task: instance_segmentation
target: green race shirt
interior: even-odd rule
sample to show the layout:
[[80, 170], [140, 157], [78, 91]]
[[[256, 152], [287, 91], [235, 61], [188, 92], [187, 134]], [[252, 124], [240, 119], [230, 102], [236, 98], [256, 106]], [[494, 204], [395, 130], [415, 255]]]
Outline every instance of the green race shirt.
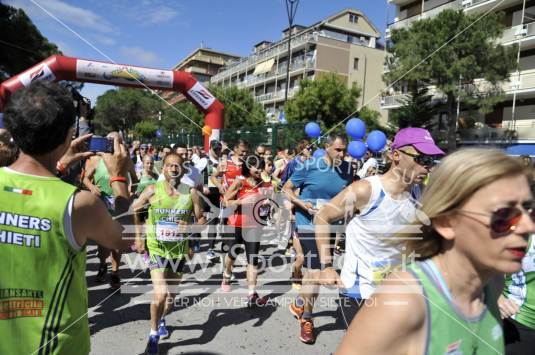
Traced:
[[158, 176], [155, 177], [157, 178], [153, 178], [152, 176], [144, 174], [145, 175], [142, 175], [137, 186], [136, 193], [139, 196], [145, 189], [147, 187], [150, 185], [154, 184], [158, 180]]
[[102, 158], [100, 158], [97, 167], [94, 174], [94, 184], [99, 187], [102, 193], [108, 196], [113, 196], [113, 190], [110, 184], [110, 177], [107, 169]]
[[70, 216], [65, 214], [76, 188], [54, 177], [33, 176], [16, 172], [6, 168], [0, 168], [0, 259], [2, 263], [0, 270], [0, 331], [2, 335], [0, 343], [0, 354], [88, 354], [90, 348], [87, 312], [88, 306], [85, 273], [86, 258], [85, 250], [77, 250], [70, 229]]
[[423, 288], [427, 308], [426, 315], [427, 330], [425, 354], [436, 355], [443, 355], [500, 354], [504, 354], [504, 340], [496, 296], [491, 293], [489, 288], [485, 288], [485, 302], [487, 306], [479, 316], [470, 318], [463, 315], [453, 303], [445, 282], [431, 258], [422, 262], [418, 262], [408, 265], [407, 269], [418, 279]]
[[506, 275], [505, 286], [503, 293], [504, 296], [515, 301], [520, 307], [518, 312], [512, 317], [518, 322], [532, 329], [535, 329], [535, 244], [534, 237], [531, 235], [527, 253], [522, 261], [522, 269], [517, 273], [509, 275]]
[[155, 193], [151, 199], [148, 211], [147, 228], [147, 246], [150, 255], [157, 255], [169, 259], [180, 259], [184, 258], [188, 250], [188, 233], [181, 233], [179, 229], [178, 221], [186, 221], [188, 224], [192, 222], [193, 210], [193, 203], [189, 186], [182, 184], [179, 185], [178, 190], [179, 194], [175, 196], [169, 196], [165, 189], [165, 181], [160, 181], [155, 184]]

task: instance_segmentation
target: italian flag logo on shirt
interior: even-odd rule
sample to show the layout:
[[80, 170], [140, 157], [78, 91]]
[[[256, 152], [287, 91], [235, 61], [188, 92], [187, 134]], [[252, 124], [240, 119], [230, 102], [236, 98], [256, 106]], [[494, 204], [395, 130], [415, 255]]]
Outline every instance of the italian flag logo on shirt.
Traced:
[[26, 195], [32, 195], [32, 190], [22, 189], [14, 187], [5, 186], [4, 189], [4, 191], [9, 192], [21, 194]]

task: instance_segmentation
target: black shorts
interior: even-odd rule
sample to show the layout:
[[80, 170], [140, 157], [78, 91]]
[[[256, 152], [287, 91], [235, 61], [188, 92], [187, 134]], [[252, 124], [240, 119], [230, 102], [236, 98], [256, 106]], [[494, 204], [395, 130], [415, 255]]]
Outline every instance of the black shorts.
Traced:
[[338, 306], [337, 323], [344, 327], [344, 329], [347, 329], [351, 323], [351, 322], [360, 309], [364, 304], [366, 300], [364, 299], [356, 299], [352, 297], [347, 296], [343, 294], [339, 294], [339, 298], [337, 302]]
[[534, 353], [535, 345], [535, 329], [530, 328], [512, 319], [509, 318], [505, 319], [503, 324], [504, 328], [505, 349], [506, 354], [519, 355], [526, 355]]
[[235, 227], [235, 233], [234, 238], [228, 240], [229, 251], [228, 252], [228, 257], [235, 260], [239, 254], [243, 252], [243, 248], [240, 247], [244, 244], [248, 264], [258, 266], [259, 259], [260, 241], [261, 228], [245, 228]]
[[[316, 270], [321, 268], [321, 265], [314, 232], [310, 231], [303, 232], [298, 230], [297, 233], [300, 245], [302, 246], [305, 261], [303, 266], [309, 269]], [[331, 249], [333, 248], [332, 244], [334, 234], [330, 234], [331, 239], [329, 242]]]

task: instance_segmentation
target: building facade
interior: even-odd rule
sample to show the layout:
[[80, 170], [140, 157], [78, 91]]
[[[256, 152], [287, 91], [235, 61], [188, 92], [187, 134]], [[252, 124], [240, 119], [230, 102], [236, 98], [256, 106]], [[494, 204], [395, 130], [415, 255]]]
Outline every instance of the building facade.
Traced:
[[300, 81], [304, 79], [314, 79], [330, 72], [337, 73], [348, 86], [356, 84], [362, 89], [359, 106], [365, 104], [370, 108], [381, 112], [382, 118], [386, 123], [388, 110], [381, 110], [380, 95], [385, 86], [381, 78], [385, 54], [383, 46], [378, 43], [381, 33], [361, 11], [354, 9], [346, 9], [311, 26], [296, 25], [291, 28], [292, 34], [290, 42], [291, 48], [289, 57], [288, 46], [289, 28], [283, 30], [282, 39], [276, 42], [262, 41], [255, 45], [253, 53], [224, 67], [211, 78], [211, 83], [226, 86], [234, 85], [251, 90], [256, 101], [262, 104], [269, 120], [277, 120], [285, 102], [287, 69], [290, 65], [290, 83], [288, 91], [288, 98], [293, 97], [298, 90]]
[[[483, 138], [493, 140], [498, 140], [513, 137], [518, 141], [535, 142], [535, 0], [528, 1], [524, 0], [389, 0], [396, 8], [396, 15], [394, 21], [388, 25], [386, 36], [387, 40], [392, 29], [407, 28], [415, 21], [426, 18], [432, 18], [445, 9], [463, 10], [466, 14], [475, 15], [483, 15], [490, 11], [500, 11], [504, 13], [503, 23], [506, 28], [499, 42], [506, 47], [517, 43], [521, 49], [518, 64], [519, 70], [510, 74], [509, 82], [504, 82], [502, 88], [506, 97], [505, 101], [495, 106], [494, 111], [485, 115], [479, 113], [477, 128], [472, 130], [462, 130], [463, 140], [467, 142]], [[407, 89], [403, 85], [396, 90], [390, 90], [381, 100], [381, 107], [388, 110], [400, 107], [407, 96]], [[440, 94], [431, 86], [429, 93], [440, 99]], [[467, 114], [461, 109], [459, 117]], [[445, 115], [440, 112], [439, 117]]]

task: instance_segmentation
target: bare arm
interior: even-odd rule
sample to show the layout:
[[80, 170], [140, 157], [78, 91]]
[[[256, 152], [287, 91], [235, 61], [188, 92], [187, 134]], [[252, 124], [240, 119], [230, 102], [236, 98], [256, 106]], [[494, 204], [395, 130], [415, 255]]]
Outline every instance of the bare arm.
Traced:
[[116, 205], [121, 216], [115, 220], [112, 218], [103, 202], [98, 197], [91, 193], [86, 191], [81, 191], [74, 196], [72, 221], [74, 238], [79, 245], [85, 245], [88, 239], [95, 241], [98, 244], [110, 249], [126, 249], [131, 243], [126, 233], [123, 233], [123, 226], [132, 225], [132, 218], [126, 212], [128, 208], [127, 192], [125, 183], [122, 187], [116, 185], [122, 184], [118, 182], [112, 184], [114, 187], [114, 193], [119, 194], [116, 198]]
[[[411, 274], [407, 272], [397, 272], [392, 274], [359, 311], [353, 320], [335, 354], [340, 355], [380, 355], [424, 353], [425, 341], [425, 302], [421, 292], [421, 288]], [[396, 292], [384, 292], [386, 287], [396, 287]]]
[[217, 187], [221, 194], [225, 193], [224, 192], [224, 188], [223, 186], [218, 178], [219, 177], [223, 175], [223, 172], [220, 171], [218, 166], [218, 168], [214, 169], [210, 177], [210, 181]]
[[85, 172], [84, 177], [82, 182], [84, 186], [97, 196], [100, 196], [100, 190], [92, 181], [99, 161], [100, 157], [96, 156], [86, 161]]
[[236, 206], [241, 205], [243, 202], [236, 198], [237, 195], [240, 188], [241, 188], [242, 184], [241, 180], [237, 179], [236, 179], [226, 192], [225, 192], [223, 201], [225, 207]]
[[140, 253], [144, 253], [145, 250], [143, 238], [142, 239], [143, 224], [139, 216], [142, 211], [150, 204], [150, 200], [155, 192], [155, 188], [154, 184], [148, 186], [134, 202], [132, 205], [132, 210], [134, 215], [135, 229], [135, 242], [136, 250]]
[[296, 188], [290, 179], [288, 179], [288, 180], [284, 185], [282, 189], [282, 191], [292, 204], [299, 208], [303, 209], [304, 211], [308, 211], [312, 209], [313, 209], [313, 204], [310, 202], [306, 202], [299, 199], [298, 195], [295, 194], [294, 191]]
[[322, 264], [332, 263], [332, 257], [330, 254], [330, 244], [331, 223], [345, 218], [349, 212], [351, 217], [367, 204], [371, 195], [371, 184], [366, 180], [361, 180], [351, 184], [343, 190], [328, 203], [319, 210], [314, 217], [315, 233], [316, 242], [320, 256], [320, 260]]

